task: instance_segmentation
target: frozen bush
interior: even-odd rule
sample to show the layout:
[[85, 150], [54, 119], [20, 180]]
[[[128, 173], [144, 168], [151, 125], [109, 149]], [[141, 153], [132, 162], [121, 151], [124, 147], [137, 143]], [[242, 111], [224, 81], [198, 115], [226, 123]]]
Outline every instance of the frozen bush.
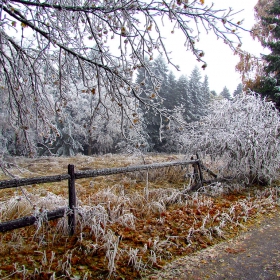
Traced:
[[202, 151], [207, 155], [211, 155], [212, 159], [219, 160], [221, 166], [220, 170], [220, 175], [225, 176], [229, 175], [239, 179], [244, 179], [248, 183], [256, 182], [269, 183], [276, 178], [279, 168], [280, 151], [279, 138], [279, 113], [276, 109], [273, 103], [262, 99], [259, 95], [252, 93], [250, 94], [240, 94], [234, 100], [230, 101], [224, 99], [213, 103], [209, 111], [209, 115], [204, 117], [198, 122], [191, 123], [180, 137], [180, 141], [184, 144], [186, 150], [194, 153], [198, 151]]

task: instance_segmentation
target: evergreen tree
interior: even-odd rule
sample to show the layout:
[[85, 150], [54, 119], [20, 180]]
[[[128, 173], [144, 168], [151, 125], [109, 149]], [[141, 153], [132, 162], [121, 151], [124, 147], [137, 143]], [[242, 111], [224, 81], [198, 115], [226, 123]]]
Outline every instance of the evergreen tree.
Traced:
[[270, 40], [268, 41], [263, 40], [262, 42], [263, 46], [269, 48], [271, 51], [271, 53], [267, 55], [262, 55], [266, 66], [264, 67], [265, 75], [259, 79], [259, 83], [256, 83], [252, 89], [268, 99], [273, 101], [278, 109], [280, 108], [280, 52], [280, 2], [275, 0], [271, 8], [267, 12], [267, 16], [261, 17], [261, 25], [267, 28], [270, 32], [269, 34]]
[[243, 85], [240, 83], [239, 83], [236, 89], [233, 93], [234, 98], [235, 97], [243, 92]]
[[184, 108], [182, 104], [181, 106], [176, 106], [173, 111], [172, 113], [172, 117], [163, 133], [164, 141], [164, 145], [163, 147], [166, 152], [172, 153], [177, 152], [175, 153], [182, 152], [182, 147], [180, 144], [180, 138], [182, 135], [183, 128], [187, 125], [186, 124], [183, 114], [184, 112]]
[[217, 92], [215, 90], [211, 90], [210, 93], [213, 97], [216, 97], [217, 96]]
[[[161, 82], [159, 94], [162, 99], [168, 100], [169, 96], [168, 77], [168, 67], [166, 62], [162, 56], [160, 54], [154, 61], [152, 65], [152, 71], [156, 78], [160, 80]], [[168, 103], [163, 101], [163, 104], [167, 104]]]
[[204, 105], [203, 103], [204, 107], [205, 112], [210, 101], [210, 93], [208, 77], [209, 76], [205, 75], [204, 80], [202, 86], [202, 90]]
[[152, 67], [152, 63], [146, 58], [144, 64], [145, 62], [146, 67], [142, 67], [138, 69], [136, 79], [136, 83], [140, 85], [143, 90], [148, 92], [148, 88], [149, 89], [151, 90], [152, 86], [151, 77], [149, 74], [147, 69]]
[[193, 113], [192, 99], [189, 92], [188, 85], [188, 81], [187, 76], [183, 75], [181, 75], [178, 80], [175, 90], [179, 100], [180, 100], [178, 106], [183, 105], [184, 110], [183, 115], [184, 119], [188, 122], [192, 121], [194, 118]]
[[178, 106], [181, 102], [180, 95], [179, 97], [177, 90], [176, 92], [177, 81], [175, 76], [173, 72], [171, 70], [168, 75], [168, 81], [167, 88], [168, 86], [167, 92], [166, 99], [163, 104], [168, 109], [169, 109], [173, 110], [175, 106]]
[[227, 87], [225, 86], [220, 94], [223, 98], [230, 100], [231, 100], [231, 96], [229, 91]]
[[201, 79], [201, 75], [198, 67], [196, 66], [193, 70], [190, 76], [189, 81], [189, 87], [188, 89], [191, 100], [191, 112], [193, 117], [192, 120], [198, 120], [200, 116], [204, 115], [204, 109], [203, 111], [204, 105], [202, 87]]
[[[156, 105], [163, 113], [167, 111], [163, 108], [172, 109], [172, 104], [170, 104], [170, 97], [168, 83], [168, 68], [166, 62], [161, 55], [152, 62], [145, 60], [146, 64], [150, 66], [152, 73], [151, 75], [148, 75], [147, 71], [144, 67], [139, 69], [137, 75], [136, 82], [140, 84], [145, 94], [143, 97], [153, 100]], [[162, 144], [160, 137], [162, 127], [162, 120], [165, 120], [166, 118], [162, 118], [159, 113], [155, 108], [151, 107], [147, 108], [140, 103], [140, 108], [143, 113], [144, 124], [147, 130], [148, 137], [149, 141], [148, 145], [155, 151], [159, 151]], [[153, 95], [156, 91], [152, 82], [155, 78], [160, 81], [159, 97]], [[158, 102], [161, 102], [160, 107]]]

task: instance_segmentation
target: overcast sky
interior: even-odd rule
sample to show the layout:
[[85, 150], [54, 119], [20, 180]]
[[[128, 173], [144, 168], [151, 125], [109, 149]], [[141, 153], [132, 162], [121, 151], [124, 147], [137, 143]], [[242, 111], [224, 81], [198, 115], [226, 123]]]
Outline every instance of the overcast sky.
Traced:
[[[217, 40], [216, 36], [212, 35], [204, 35], [199, 42], [199, 47], [205, 51], [205, 59], [208, 65], [205, 71], [201, 69], [201, 73], [204, 75], [208, 75], [209, 79], [210, 89], [215, 91], [219, 94], [225, 86], [229, 89], [232, 95], [233, 92], [241, 81], [240, 75], [235, 71], [235, 67], [239, 60], [239, 57], [234, 55], [230, 48], [224, 44], [222, 40]], [[205, 4], [213, 2], [216, 9], [232, 7], [236, 12], [243, 9], [243, 11], [233, 17], [238, 21], [244, 19], [243, 27], [250, 30], [254, 24], [254, 7], [258, 0], [205, 0]], [[173, 59], [174, 64], [179, 65], [181, 70], [178, 74], [175, 69], [171, 69], [177, 77], [183, 74], [189, 75], [196, 64], [197, 66], [203, 66], [197, 62], [195, 58], [191, 53], [187, 53], [183, 45], [184, 42], [175, 36], [168, 41], [171, 45], [172, 52], [171, 56]], [[245, 50], [258, 55], [265, 52], [264, 51], [259, 42], [253, 40], [249, 33], [243, 32], [239, 32], [243, 43], [242, 48]]]

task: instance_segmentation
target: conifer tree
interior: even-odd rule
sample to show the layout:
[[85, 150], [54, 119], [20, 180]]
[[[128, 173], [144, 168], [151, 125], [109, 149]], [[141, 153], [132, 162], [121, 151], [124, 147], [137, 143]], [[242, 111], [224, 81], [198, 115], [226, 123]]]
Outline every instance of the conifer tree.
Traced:
[[262, 77], [259, 85], [254, 89], [258, 92], [263, 96], [266, 97], [275, 102], [276, 106], [280, 109], [280, 18], [280, 1], [275, 1], [271, 8], [267, 12], [268, 16], [262, 18], [262, 25], [266, 26], [270, 29], [270, 33], [273, 37], [273, 40], [263, 41], [263, 45], [271, 50], [271, 53], [267, 55], [263, 55], [263, 59], [265, 60], [266, 64], [265, 68], [264, 68], [266, 75]]
[[211, 90], [210, 93], [212, 97], [216, 97], [217, 96], [217, 92], [215, 90]]
[[202, 105], [204, 105], [204, 109], [206, 110], [208, 105], [210, 101], [210, 91], [208, 77], [209, 76], [205, 75], [204, 80], [202, 84], [202, 91], [204, 104]]
[[188, 81], [187, 76], [183, 75], [182, 74], [179, 78], [175, 89], [176, 93], [180, 100], [178, 106], [182, 105], [184, 109], [183, 116], [186, 121], [189, 122], [194, 119], [192, 108], [192, 101], [189, 90], [188, 85]]
[[229, 91], [227, 87], [225, 86], [220, 94], [223, 98], [230, 100], [231, 100], [231, 96]]
[[167, 91], [168, 95], [166, 96], [166, 100], [164, 103], [165, 107], [168, 109], [174, 109], [175, 106], [179, 106], [181, 103], [181, 101], [180, 96], [176, 90], [177, 82], [176, 78], [173, 72], [171, 70], [168, 75], [168, 83], [167, 87], [168, 87]]
[[243, 85], [240, 83], [239, 83], [236, 89], [233, 93], [234, 98], [235, 97], [243, 92]]
[[191, 107], [192, 107], [191, 111], [193, 116], [193, 120], [198, 120], [200, 116], [204, 115], [203, 110], [203, 97], [202, 88], [201, 75], [199, 70], [197, 66], [193, 69], [193, 70], [190, 76], [189, 81], [189, 93], [191, 100]]
[[[168, 68], [166, 62], [162, 56], [158, 56], [154, 61], [145, 61], [146, 65], [148, 65], [152, 72], [152, 74], [147, 72], [147, 67], [139, 69], [137, 75], [136, 82], [140, 84], [143, 90], [142, 93], [142, 97], [148, 99], [153, 103], [158, 106], [155, 107], [151, 106], [147, 107], [145, 104], [140, 103], [140, 107], [143, 113], [143, 121], [146, 128], [149, 136], [149, 146], [154, 150], [159, 151], [162, 145], [161, 140], [161, 131], [163, 127], [162, 120], [166, 118], [164, 118], [164, 112], [167, 113], [167, 109], [172, 109], [170, 103], [170, 98], [168, 83]], [[160, 81], [156, 90], [154, 84], [153, 79]], [[157, 111], [157, 107], [161, 109], [161, 114]]]

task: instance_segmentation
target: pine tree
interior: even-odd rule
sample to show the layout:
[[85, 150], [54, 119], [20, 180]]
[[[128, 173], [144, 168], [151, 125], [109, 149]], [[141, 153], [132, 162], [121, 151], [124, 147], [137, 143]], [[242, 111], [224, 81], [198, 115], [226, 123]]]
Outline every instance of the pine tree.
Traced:
[[240, 83], [239, 83], [236, 89], [233, 93], [234, 98], [235, 97], [243, 92], [243, 85]]
[[169, 91], [168, 84], [168, 72], [169, 72], [167, 64], [163, 57], [160, 54], [154, 61], [152, 65], [152, 72], [154, 73], [155, 77], [159, 79], [161, 82], [159, 94], [161, 98], [168, 99], [169, 94], [168, 89]]
[[179, 101], [180, 99], [178, 106], [183, 105], [184, 110], [183, 115], [184, 119], [188, 122], [192, 121], [194, 118], [193, 113], [192, 99], [190, 95], [188, 85], [188, 81], [187, 76], [183, 75], [181, 75], [178, 80], [177, 83], [175, 91], [176, 91]]
[[216, 91], [215, 90], [211, 90], [210, 93], [210, 97], [213, 98], [217, 97], [218, 95]]
[[[154, 103], [162, 112], [166, 112], [165, 108], [172, 109], [172, 104], [169, 103], [171, 99], [168, 84], [168, 68], [166, 62], [162, 56], [158, 56], [153, 62], [146, 60], [147, 65], [149, 65], [152, 72], [152, 74], [150, 77], [147, 72], [144, 68], [139, 68], [137, 75], [136, 82], [140, 84], [144, 91], [146, 95], [143, 97], [155, 100]], [[147, 130], [147, 134], [149, 135], [149, 145], [152, 149], [156, 151], [160, 151], [162, 144], [160, 137], [159, 137], [163, 126], [162, 125], [161, 121], [166, 119], [160, 116], [159, 112], [154, 108], [151, 107], [147, 108], [140, 103], [140, 108], [143, 113], [144, 123]], [[155, 78], [160, 80], [160, 84], [159, 97], [155, 96], [154, 95], [155, 90], [153, 86], [152, 79]], [[160, 102], [161, 104], [156, 103]]]
[[229, 91], [227, 87], [225, 86], [220, 94], [223, 98], [230, 100], [231, 100], [231, 96]]
[[165, 97], [166, 99], [164, 103], [163, 103], [166, 108], [172, 110], [173, 110], [175, 106], [179, 106], [179, 105], [181, 102], [180, 95], [179, 97], [177, 90], [176, 92], [177, 81], [175, 76], [173, 72], [171, 70], [168, 75], [167, 84], [168, 89], [167, 90], [167, 94]]
[[139, 84], [144, 91], [147, 89], [151, 89], [152, 86], [151, 77], [148, 72], [147, 69], [152, 67], [152, 63], [146, 58], [145, 57], [145, 62], [144, 62], [147, 67], [142, 67], [138, 69], [136, 79], [136, 83]]
[[204, 108], [203, 101], [203, 96], [201, 79], [201, 75], [198, 67], [196, 66], [193, 70], [190, 76], [189, 81], [189, 89], [188, 87], [190, 97], [191, 99], [191, 112], [193, 116], [192, 120], [198, 120], [200, 116], [204, 115], [203, 108]]
[[208, 77], [209, 76], [205, 75], [204, 80], [202, 86], [202, 90], [204, 105], [203, 103], [204, 107], [205, 112], [210, 101], [210, 91]]

